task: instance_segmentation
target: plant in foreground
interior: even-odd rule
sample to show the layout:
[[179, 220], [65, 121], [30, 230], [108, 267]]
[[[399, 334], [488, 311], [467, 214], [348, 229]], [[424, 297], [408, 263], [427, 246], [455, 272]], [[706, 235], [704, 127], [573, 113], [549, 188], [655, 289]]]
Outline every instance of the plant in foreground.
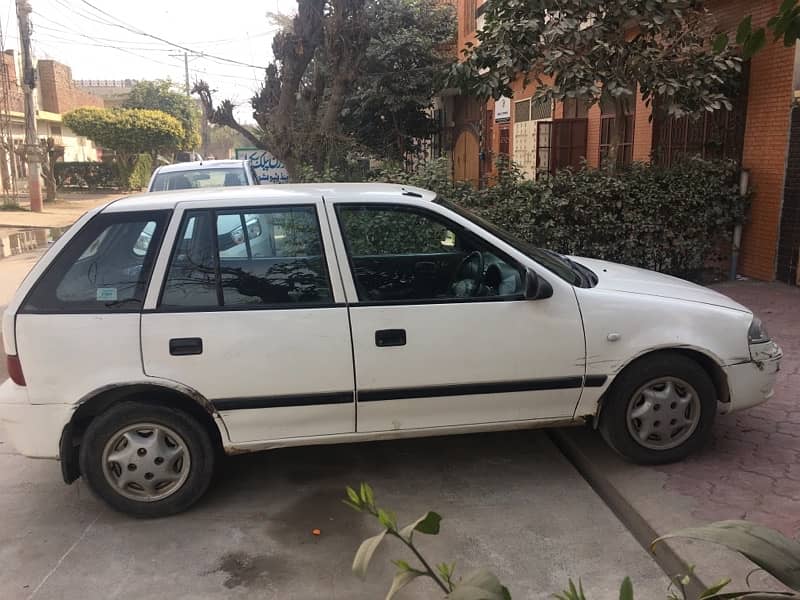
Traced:
[[[441, 563], [432, 568], [415, 544], [414, 532], [430, 535], [438, 535], [442, 518], [438, 513], [429, 512], [406, 526], [399, 528], [395, 514], [376, 505], [373, 491], [369, 485], [361, 483], [359, 491], [347, 486], [346, 504], [359, 512], [364, 512], [377, 518], [383, 528], [382, 532], [363, 541], [356, 553], [352, 568], [355, 574], [364, 577], [371, 559], [381, 542], [388, 536], [397, 538], [410, 550], [419, 562], [419, 567], [402, 560], [392, 561], [398, 569], [385, 600], [391, 600], [395, 594], [417, 578], [428, 578], [440, 588], [447, 600], [511, 600], [510, 592], [488, 569], [479, 569], [458, 580], [454, 581], [455, 563]], [[774, 530], [751, 522], [730, 520], [713, 523], [700, 527], [684, 529], [655, 539], [652, 546], [672, 538], [686, 538], [716, 543], [742, 554], [791, 590], [784, 592], [750, 590], [733, 592], [722, 591], [730, 584], [730, 579], [724, 579], [708, 588], [695, 598], [687, 590], [693, 568], [689, 567], [689, 575], [674, 576], [667, 591], [667, 600], [800, 600], [800, 542], [786, 537]], [[571, 579], [568, 588], [553, 596], [557, 600], [587, 600], [580, 579], [577, 586]], [[634, 589], [631, 580], [627, 577], [623, 580], [619, 593], [619, 600], [634, 600]]]
[[358, 491], [347, 486], [347, 498], [343, 501], [355, 510], [369, 514], [377, 518], [383, 528], [382, 532], [363, 541], [356, 553], [353, 563], [353, 572], [363, 578], [366, 574], [371, 558], [378, 547], [387, 536], [397, 538], [409, 549], [419, 562], [419, 566], [414, 566], [403, 560], [396, 560], [392, 562], [398, 569], [385, 600], [389, 600], [400, 590], [419, 577], [427, 577], [437, 585], [449, 600], [511, 600], [511, 596], [495, 575], [485, 569], [476, 570], [454, 582], [455, 563], [440, 563], [433, 568], [415, 545], [414, 532], [430, 535], [437, 535], [440, 530], [441, 516], [434, 512], [429, 512], [404, 527], [399, 528], [395, 514], [376, 505], [373, 492], [369, 485], [362, 483]]

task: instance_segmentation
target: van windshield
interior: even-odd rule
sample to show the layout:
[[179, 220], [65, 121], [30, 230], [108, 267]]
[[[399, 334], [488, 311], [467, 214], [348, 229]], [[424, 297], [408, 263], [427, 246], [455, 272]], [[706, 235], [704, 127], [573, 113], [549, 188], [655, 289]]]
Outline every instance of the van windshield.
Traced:
[[213, 187], [219, 187], [242, 186], [247, 185], [246, 175], [243, 168], [238, 167], [230, 168], [198, 169], [167, 172], [156, 175], [150, 190], [152, 192], [185, 189], [193, 189]]

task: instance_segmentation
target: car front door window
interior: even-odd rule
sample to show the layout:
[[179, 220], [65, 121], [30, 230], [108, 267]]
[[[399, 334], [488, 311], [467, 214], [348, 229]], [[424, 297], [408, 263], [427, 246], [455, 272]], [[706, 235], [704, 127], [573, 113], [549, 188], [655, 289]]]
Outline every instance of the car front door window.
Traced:
[[356, 205], [342, 204], [336, 210], [345, 242], [359, 300], [363, 302], [437, 301], [518, 297], [523, 291], [523, 269], [509, 258], [470, 232], [432, 212], [400, 205]]

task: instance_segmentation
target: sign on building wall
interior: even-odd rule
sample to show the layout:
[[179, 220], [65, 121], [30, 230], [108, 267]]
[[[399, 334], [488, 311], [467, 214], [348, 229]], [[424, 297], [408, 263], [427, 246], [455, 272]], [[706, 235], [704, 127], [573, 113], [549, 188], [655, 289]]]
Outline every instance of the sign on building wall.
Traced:
[[235, 151], [235, 157], [240, 160], [245, 159], [249, 161], [259, 179], [260, 183], [287, 183], [289, 179], [288, 172], [284, 164], [267, 151], [254, 148], [237, 148]]
[[495, 122], [506, 122], [510, 121], [511, 105], [511, 99], [503, 96], [495, 101], [494, 112]]

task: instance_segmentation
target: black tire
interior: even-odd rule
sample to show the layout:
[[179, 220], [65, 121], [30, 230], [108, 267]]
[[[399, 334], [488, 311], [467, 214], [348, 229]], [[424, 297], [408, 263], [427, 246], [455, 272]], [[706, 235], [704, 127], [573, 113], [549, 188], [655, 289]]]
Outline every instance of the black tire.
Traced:
[[[707, 372], [696, 362], [684, 355], [674, 352], [663, 352], [639, 359], [624, 369], [614, 381], [605, 399], [601, 410], [599, 428], [606, 442], [626, 459], [639, 464], [662, 464], [681, 460], [696, 451], [709, 440], [717, 411], [717, 395], [715, 387]], [[693, 432], [677, 446], [671, 448], [655, 449], [644, 446], [631, 432], [628, 423], [628, 406], [637, 401], [633, 396], [645, 385], [662, 377], [678, 378], [693, 387], [699, 401], [699, 418]]]
[[[80, 465], [82, 473], [92, 491], [114, 509], [132, 516], [146, 518], [163, 517], [184, 511], [204, 495], [213, 477], [216, 457], [215, 449], [208, 433], [197, 420], [187, 413], [168, 407], [132, 401], [126, 401], [113, 406], [92, 421], [84, 434], [80, 449]], [[182, 483], [166, 497], [147, 501], [132, 499], [122, 494], [108, 479], [104, 471], [103, 454], [112, 437], [126, 427], [142, 423], [155, 424], [169, 429], [181, 437], [190, 458], [188, 472]]]

